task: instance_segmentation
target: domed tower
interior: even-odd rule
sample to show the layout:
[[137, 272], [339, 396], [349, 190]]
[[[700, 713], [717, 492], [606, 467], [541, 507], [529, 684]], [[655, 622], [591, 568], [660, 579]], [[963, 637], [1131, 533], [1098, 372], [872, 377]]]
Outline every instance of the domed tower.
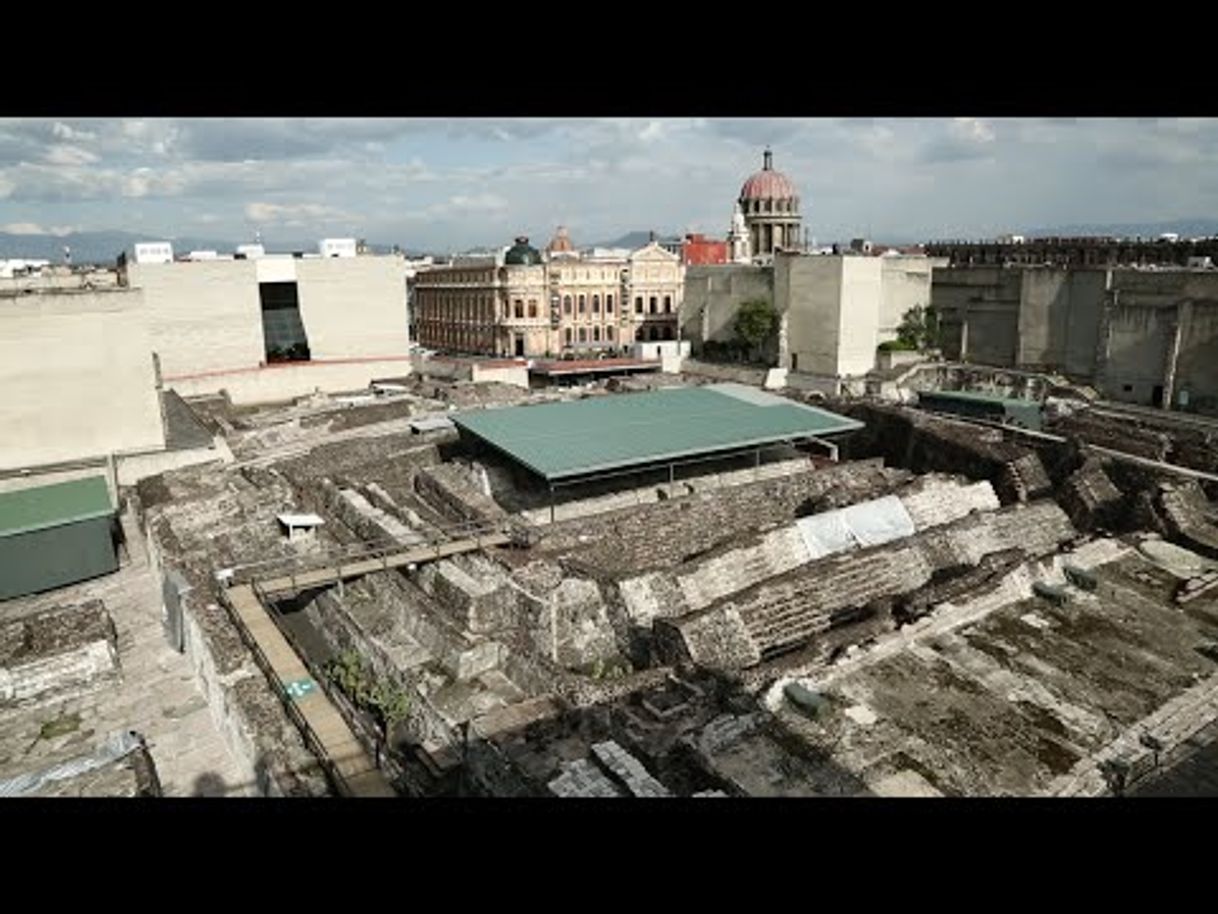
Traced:
[[554, 235], [547, 246], [547, 252], [552, 255], [555, 254], [570, 254], [574, 252], [574, 246], [569, 236], [566, 226], [559, 226]]
[[772, 169], [772, 151], [767, 147], [764, 153], [763, 168], [748, 178], [742, 186], [738, 203], [743, 214], [748, 233], [750, 251], [753, 256], [771, 256], [776, 249], [794, 249], [799, 247], [801, 224], [798, 193], [794, 185], [785, 175]]
[[535, 248], [529, 245], [529, 239], [525, 236], [520, 236], [515, 239], [515, 244], [506, 251], [503, 261], [505, 265], [519, 265], [523, 266], [538, 265], [542, 263], [541, 255]]

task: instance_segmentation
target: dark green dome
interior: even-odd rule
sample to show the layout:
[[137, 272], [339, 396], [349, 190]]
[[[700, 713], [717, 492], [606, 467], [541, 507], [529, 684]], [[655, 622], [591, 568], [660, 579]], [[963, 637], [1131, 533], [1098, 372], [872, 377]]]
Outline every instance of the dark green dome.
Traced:
[[515, 243], [506, 253], [504, 259], [505, 265], [537, 265], [543, 263], [539, 251], [528, 244], [528, 238], [524, 236], [515, 238]]

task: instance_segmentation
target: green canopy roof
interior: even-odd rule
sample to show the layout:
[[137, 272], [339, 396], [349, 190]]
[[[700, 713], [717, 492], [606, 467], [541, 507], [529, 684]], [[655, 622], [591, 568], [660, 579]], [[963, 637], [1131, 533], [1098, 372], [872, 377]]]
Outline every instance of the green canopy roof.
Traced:
[[458, 428], [483, 440], [546, 479], [552, 480], [701, 454], [861, 429], [863, 423], [742, 385], [716, 384], [699, 387], [677, 388], [644, 393], [604, 395], [581, 400], [469, 412], [452, 417]]
[[60, 483], [0, 493], [0, 538], [109, 515], [114, 513], [106, 480], [102, 475]]

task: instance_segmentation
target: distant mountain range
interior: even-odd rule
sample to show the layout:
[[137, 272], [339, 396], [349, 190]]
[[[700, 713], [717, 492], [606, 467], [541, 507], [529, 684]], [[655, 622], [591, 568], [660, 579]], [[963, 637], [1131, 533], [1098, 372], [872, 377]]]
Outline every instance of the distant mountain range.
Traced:
[[[56, 264], [64, 262], [64, 246], [70, 247], [73, 264], [113, 265], [120, 253], [132, 254], [137, 242], [169, 240], [176, 254], [185, 254], [195, 250], [212, 250], [222, 253], [232, 253], [240, 242], [192, 237], [164, 238], [159, 236], [139, 235], [121, 231], [75, 232], [64, 236], [0, 233], [0, 259], [44, 259]], [[318, 240], [302, 241], [279, 241], [263, 240], [264, 247], [271, 252], [316, 252], [318, 247]], [[392, 245], [368, 244], [373, 253], [390, 253]]]
[[[592, 247], [637, 249], [647, 245], [651, 239], [651, 230], [642, 230], [630, 232], [614, 240], [596, 243]], [[676, 233], [667, 233], [655, 232], [656, 240], [679, 237]]]
[[[41, 259], [62, 264], [64, 246], [70, 246], [73, 264], [113, 265], [120, 252], [132, 253], [136, 242], [164, 240], [160, 237], [114, 230], [71, 233], [64, 236], [0, 233], [0, 258]], [[1218, 219], [1193, 218], [1151, 223], [1085, 223], [1013, 230], [1028, 237], [1063, 236], [1103, 236], [1155, 238], [1164, 233], [1175, 233], [1185, 238], [1218, 235]], [[239, 242], [185, 236], [169, 239], [176, 253], [184, 254], [194, 250], [213, 250], [223, 253], [234, 251]], [[616, 239], [596, 243], [596, 247], [637, 249], [647, 244], [652, 236], [649, 230], [630, 231]], [[317, 243], [317, 239], [306, 241], [264, 240], [264, 246], [271, 252], [317, 251]], [[893, 245], [919, 243], [933, 239], [897, 238], [893, 236], [871, 240]], [[392, 245], [372, 243], [368, 245], [374, 253], [390, 253]], [[680, 237], [677, 233], [656, 232], [657, 239]], [[968, 233], [961, 233], [955, 237], [969, 238]]]

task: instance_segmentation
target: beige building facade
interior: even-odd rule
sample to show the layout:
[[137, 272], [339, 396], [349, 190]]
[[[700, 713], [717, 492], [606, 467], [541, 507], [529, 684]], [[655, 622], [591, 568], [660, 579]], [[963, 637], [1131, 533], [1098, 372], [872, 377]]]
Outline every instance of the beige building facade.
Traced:
[[274, 401], [319, 391], [330, 392], [363, 386], [376, 377], [408, 372], [410, 343], [406, 306], [406, 265], [402, 256], [301, 257], [271, 255], [254, 258], [120, 264], [120, 283], [144, 294], [147, 333], [165, 384], [186, 395], [227, 390], [237, 402]]
[[456, 258], [453, 263], [419, 271], [412, 288], [413, 321], [419, 344], [442, 350], [505, 357], [539, 357], [621, 350], [636, 341], [676, 339], [684, 285], [684, 266], [678, 257], [653, 242], [624, 256], [575, 253], [568, 244], [554, 245], [545, 257], [523, 238], [497, 258]]
[[0, 295], [0, 429], [0, 471], [105, 456], [113, 453], [163, 449], [166, 445], [154, 360], [146, 323], [146, 305], [142, 291], [111, 287], [106, 289], [60, 288]]

